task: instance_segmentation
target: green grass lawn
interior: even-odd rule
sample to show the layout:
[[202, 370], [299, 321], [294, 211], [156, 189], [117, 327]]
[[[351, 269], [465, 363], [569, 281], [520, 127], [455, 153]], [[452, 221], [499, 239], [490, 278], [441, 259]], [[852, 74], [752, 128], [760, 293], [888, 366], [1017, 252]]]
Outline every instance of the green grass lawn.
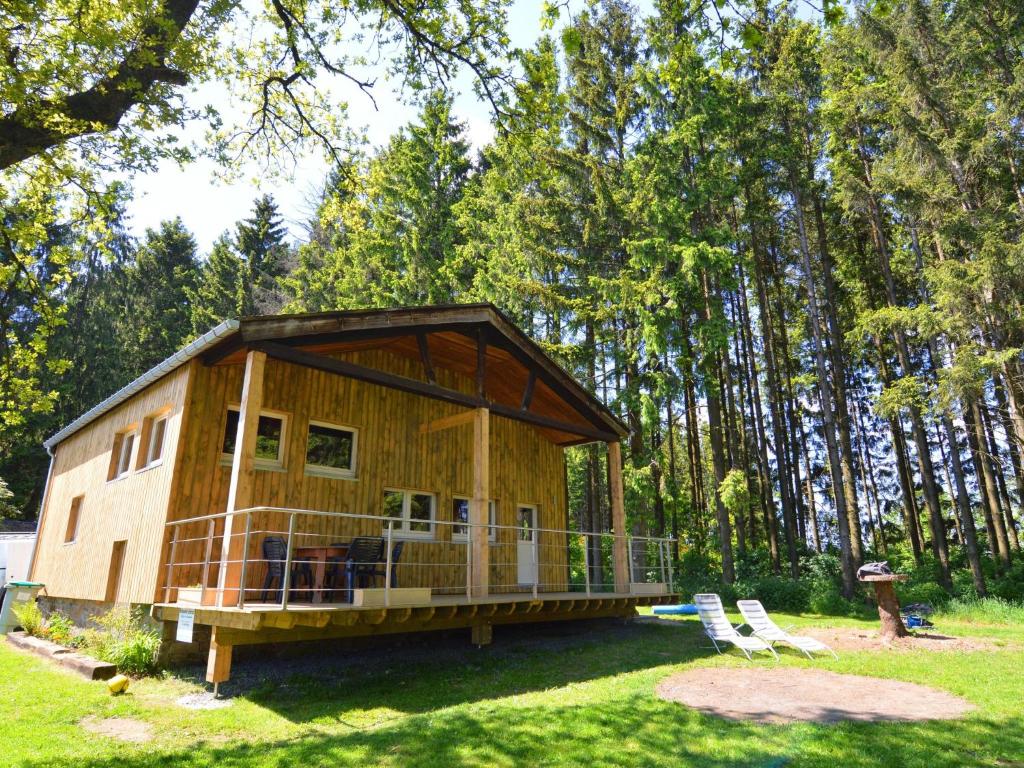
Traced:
[[[495, 645], [481, 651], [455, 640], [357, 654], [286, 662], [236, 662], [235, 678], [221, 690], [234, 698], [230, 708], [210, 711], [183, 710], [174, 700], [202, 687], [188, 672], [134, 682], [128, 695], [111, 698], [102, 683], [90, 683], [0, 643], [0, 765], [140, 768], [144, 766], [449, 766], [460, 765], [843, 766], [1024, 766], [1024, 625], [941, 621], [943, 633], [993, 637], [1006, 647], [989, 652], [843, 653], [841, 659], [813, 662], [823, 669], [896, 678], [947, 690], [973, 702], [978, 708], [960, 722], [766, 726], [722, 721], [655, 698], [655, 684], [670, 673], [697, 666], [741, 666], [749, 663], [736, 656], [715, 656], [690, 618], [675, 628], [640, 624], [587, 626], [572, 634], [495, 628]], [[138, 746], [87, 733], [78, 723], [85, 717], [133, 717], [153, 725], [154, 741]], [[784, 616], [785, 622], [876, 626], [872, 621]], [[783, 665], [810, 665], [786, 652]]]

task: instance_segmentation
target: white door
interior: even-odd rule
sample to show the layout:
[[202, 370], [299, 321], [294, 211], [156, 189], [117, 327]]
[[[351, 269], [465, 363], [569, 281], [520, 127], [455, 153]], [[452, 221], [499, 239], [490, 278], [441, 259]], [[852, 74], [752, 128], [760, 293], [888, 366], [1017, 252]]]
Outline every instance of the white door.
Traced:
[[537, 512], [536, 507], [525, 505], [520, 505], [517, 510], [517, 542], [518, 584], [526, 586], [532, 586], [538, 583], [538, 574], [537, 525]]

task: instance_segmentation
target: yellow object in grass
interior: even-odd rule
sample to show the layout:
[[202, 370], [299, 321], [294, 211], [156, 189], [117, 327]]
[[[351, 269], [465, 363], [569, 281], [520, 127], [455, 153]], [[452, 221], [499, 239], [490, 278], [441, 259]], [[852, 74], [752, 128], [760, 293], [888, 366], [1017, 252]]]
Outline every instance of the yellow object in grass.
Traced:
[[118, 674], [111, 678], [107, 683], [108, 689], [113, 695], [124, 693], [128, 689], [130, 681], [128, 677], [124, 675]]

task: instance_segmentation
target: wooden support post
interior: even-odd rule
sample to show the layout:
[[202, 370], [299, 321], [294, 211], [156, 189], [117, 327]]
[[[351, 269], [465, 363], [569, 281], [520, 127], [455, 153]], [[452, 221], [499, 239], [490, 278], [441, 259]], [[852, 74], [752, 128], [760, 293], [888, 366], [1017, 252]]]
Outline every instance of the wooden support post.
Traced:
[[475, 411], [473, 438], [473, 496], [470, 502], [470, 545], [472, 549], [471, 562], [471, 589], [473, 597], [483, 597], [489, 594], [489, 565], [488, 512], [490, 492], [489, 471], [489, 411], [485, 408], [480, 408]]
[[624, 594], [629, 592], [629, 571], [622, 471], [621, 445], [618, 441], [608, 442], [608, 455], [610, 484], [612, 528], [614, 536], [613, 545], [614, 580], [616, 593]]
[[233, 646], [219, 643], [219, 627], [214, 626], [212, 630], [206, 677], [207, 682], [217, 684], [229, 680], [232, 658]]
[[[264, 352], [252, 350], [247, 354], [238, 425], [227, 504], [227, 512], [248, 508], [252, 506], [256, 443], [260, 412], [262, 408], [265, 362], [267, 357]], [[239, 604], [239, 593], [243, 542], [238, 530], [241, 526], [240, 516], [228, 514], [225, 519], [220, 569], [218, 583], [218, 606], [231, 606]]]
[[474, 645], [479, 646], [488, 645], [492, 643], [493, 637], [493, 625], [487, 622], [476, 622], [471, 627], [471, 640]]

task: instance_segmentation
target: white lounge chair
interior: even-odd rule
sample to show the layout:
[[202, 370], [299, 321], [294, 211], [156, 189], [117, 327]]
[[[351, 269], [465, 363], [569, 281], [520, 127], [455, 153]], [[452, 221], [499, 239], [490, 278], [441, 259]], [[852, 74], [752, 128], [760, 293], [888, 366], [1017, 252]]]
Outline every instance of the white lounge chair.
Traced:
[[813, 652], [820, 651], [831, 653], [838, 661], [838, 656], [829, 646], [814, 638], [807, 636], [789, 634], [786, 630], [779, 627], [769, 616], [759, 600], [739, 600], [737, 604], [738, 609], [755, 636], [772, 645], [778, 642], [787, 644], [804, 653], [809, 658], [813, 658]]
[[734, 627], [727, 618], [719, 596], [712, 593], [694, 595], [694, 600], [705, 632], [719, 653], [724, 653], [719, 644], [730, 643], [738, 648], [748, 660], [752, 660], [752, 653], [762, 651], [770, 653], [778, 660], [778, 655], [770, 644], [757, 637], [741, 635], [737, 630], [742, 624]]

